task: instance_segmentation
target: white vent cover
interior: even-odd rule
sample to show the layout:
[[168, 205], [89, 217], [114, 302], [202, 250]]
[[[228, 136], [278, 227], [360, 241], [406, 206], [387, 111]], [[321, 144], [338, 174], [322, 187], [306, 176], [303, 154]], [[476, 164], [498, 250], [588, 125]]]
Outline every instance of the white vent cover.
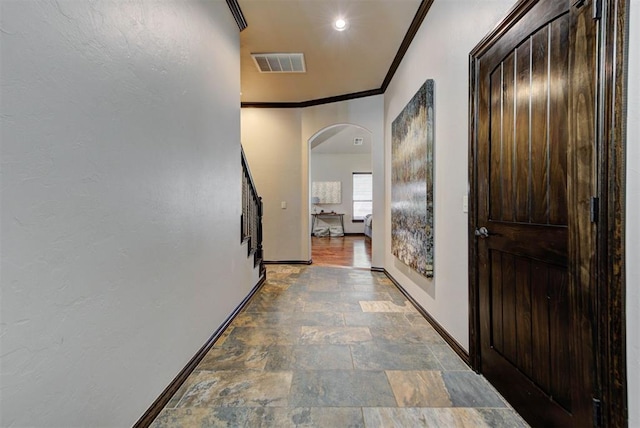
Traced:
[[304, 56], [302, 53], [269, 53], [259, 54], [253, 53], [251, 55], [258, 69], [262, 73], [305, 73], [306, 71]]
[[364, 139], [363, 137], [356, 137], [355, 136], [353, 145], [358, 146], [363, 145]]

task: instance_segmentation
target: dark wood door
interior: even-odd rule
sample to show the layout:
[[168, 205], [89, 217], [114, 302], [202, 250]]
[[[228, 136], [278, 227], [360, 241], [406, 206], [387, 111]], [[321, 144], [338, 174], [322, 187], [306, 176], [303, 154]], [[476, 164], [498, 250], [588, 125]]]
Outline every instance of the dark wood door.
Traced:
[[529, 422], [539, 426], [592, 426], [592, 399], [595, 389], [593, 334], [594, 317], [593, 304], [594, 227], [590, 217], [591, 196], [595, 195], [594, 144], [595, 138], [596, 24], [593, 20], [589, 0], [583, 3], [567, 0], [522, 1], [513, 11], [513, 18], [476, 58], [472, 68], [475, 73], [476, 115], [474, 164], [475, 202], [477, 311], [479, 322], [479, 369]]

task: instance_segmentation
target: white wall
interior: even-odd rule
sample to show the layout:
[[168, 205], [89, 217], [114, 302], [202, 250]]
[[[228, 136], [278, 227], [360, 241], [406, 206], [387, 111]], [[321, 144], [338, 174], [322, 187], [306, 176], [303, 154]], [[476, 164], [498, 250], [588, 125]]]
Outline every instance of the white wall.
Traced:
[[[264, 215], [263, 220], [263, 240], [264, 258], [268, 261], [308, 261], [311, 257], [301, 239], [303, 232], [301, 218], [305, 214], [302, 210], [303, 203], [308, 204], [308, 199], [304, 199], [301, 178], [302, 171], [301, 160], [303, 156], [303, 149], [300, 143], [301, 123], [300, 109], [278, 109], [244, 108], [242, 112], [242, 142], [259, 195], [263, 198]], [[286, 202], [286, 209], [281, 208], [281, 202]]]
[[168, 0], [97, 1], [0, 1], [1, 135], [1, 380], [0, 426], [44, 427], [131, 426], [247, 294], [258, 278], [240, 244], [240, 185], [239, 38], [237, 26], [224, 2]]
[[364, 233], [364, 222], [352, 222], [353, 206], [353, 189], [352, 176], [353, 172], [371, 172], [371, 154], [325, 154], [311, 152], [311, 181], [341, 181], [342, 200], [341, 204], [318, 205], [317, 207], [327, 212], [332, 211], [344, 213], [344, 227], [346, 233]]
[[[310, 239], [310, 218], [309, 141], [318, 131], [335, 124], [354, 124], [365, 128], [372, 133], [372, 155], [374, 223], [384, 224], [383, 99], [380, 95], [365, 98], [299, 109], [242, 108], [242, 142], [257, 186], [265, 206], [264, 229], [265, 259], [271, 261], [307, 261], [311, 258]], [[375, 233], [372, 245], [372, 266], [381, 267], [383, 260], [383, 238], [376, 240]], [[286, 211], [280, 208], [282, 201], [287, 202]]]
[[640, 393], [640, 237], [640, 171], [640, 85], [636, 76], [640, 75], [640, 0], [631, 0], [630, 17], [628, 86], [627, 137], [627, 183], [626, 256], [626, 285], [627, 349], [629, 426], [636, 428], [640, 427]]
[[[467, 238], [468, 218], [462, 209], [462, 197], [468, 193], [468, 54], [475, 46], [500, 20], [513, 5], [515, 1], [445, 1], [437, 0], [432, 6], [395, 75], [384, 96], [386, 173], [386, 212], [385, 235], [390, 237], [391, 151], [391, 123], [427, 78], [435, 79], [435, 184], [434, 216], [435, 234], [435, 278], [427, 279], [418, 275], [392, 255], [390, 241], [385, 244], [385, 268], [464, 348], [468, 350], [468, 242]], [[456, 22], [466, 24], [453, 26]]]
[[[375, 224], [384, 225], [386, 213], [384, 204], [385, 198], [384, 139], [384, 122], [383, 109], [384, 95], [369, 97], [309, 107], [302, 110], [302, 142], [307, 148], [309, 139], [320, 130], [335, 124], [346, 123], [358, 125], [370, 131], [372, 140], [371, 145], [371, 167], [373, 183], [373, 227], [377, 230]], [[384, 261], [384, 236], [374, 231], [372, 242], [372, 267], [383, 267]], [[306, 194], [302, 197], [307, 201], [309, 197], [309, 163], [308, 156], [303, 159], [302, 177], [304, 181], [302, 187]], [[309, 220], [309, 205], [306, 206], [307, 214], [302, 220], [307, 222], [303, 227], [304, 232], [310, 230]]]

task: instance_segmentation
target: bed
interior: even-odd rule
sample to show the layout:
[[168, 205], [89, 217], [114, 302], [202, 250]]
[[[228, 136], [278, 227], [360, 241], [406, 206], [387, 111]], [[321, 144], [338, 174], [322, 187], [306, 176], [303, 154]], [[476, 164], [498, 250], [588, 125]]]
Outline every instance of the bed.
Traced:
[[372, 238], [372, 214], [368, 214], [365, 216], [364, 223], [364, 234], [370, 238]]

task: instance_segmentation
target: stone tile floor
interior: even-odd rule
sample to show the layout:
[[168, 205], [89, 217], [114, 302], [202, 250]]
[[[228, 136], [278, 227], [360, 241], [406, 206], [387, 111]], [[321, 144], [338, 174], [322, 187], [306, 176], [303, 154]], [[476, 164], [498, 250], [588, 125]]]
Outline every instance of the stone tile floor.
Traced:
[[483, 378], [469, 368], [383, 274], [365, 270], [309, 266], [275, 265], [268, 267], [267, 282], [237, 317], [155, 420], [151, 427], [484, 427], [527, 427], [526, 423]]

